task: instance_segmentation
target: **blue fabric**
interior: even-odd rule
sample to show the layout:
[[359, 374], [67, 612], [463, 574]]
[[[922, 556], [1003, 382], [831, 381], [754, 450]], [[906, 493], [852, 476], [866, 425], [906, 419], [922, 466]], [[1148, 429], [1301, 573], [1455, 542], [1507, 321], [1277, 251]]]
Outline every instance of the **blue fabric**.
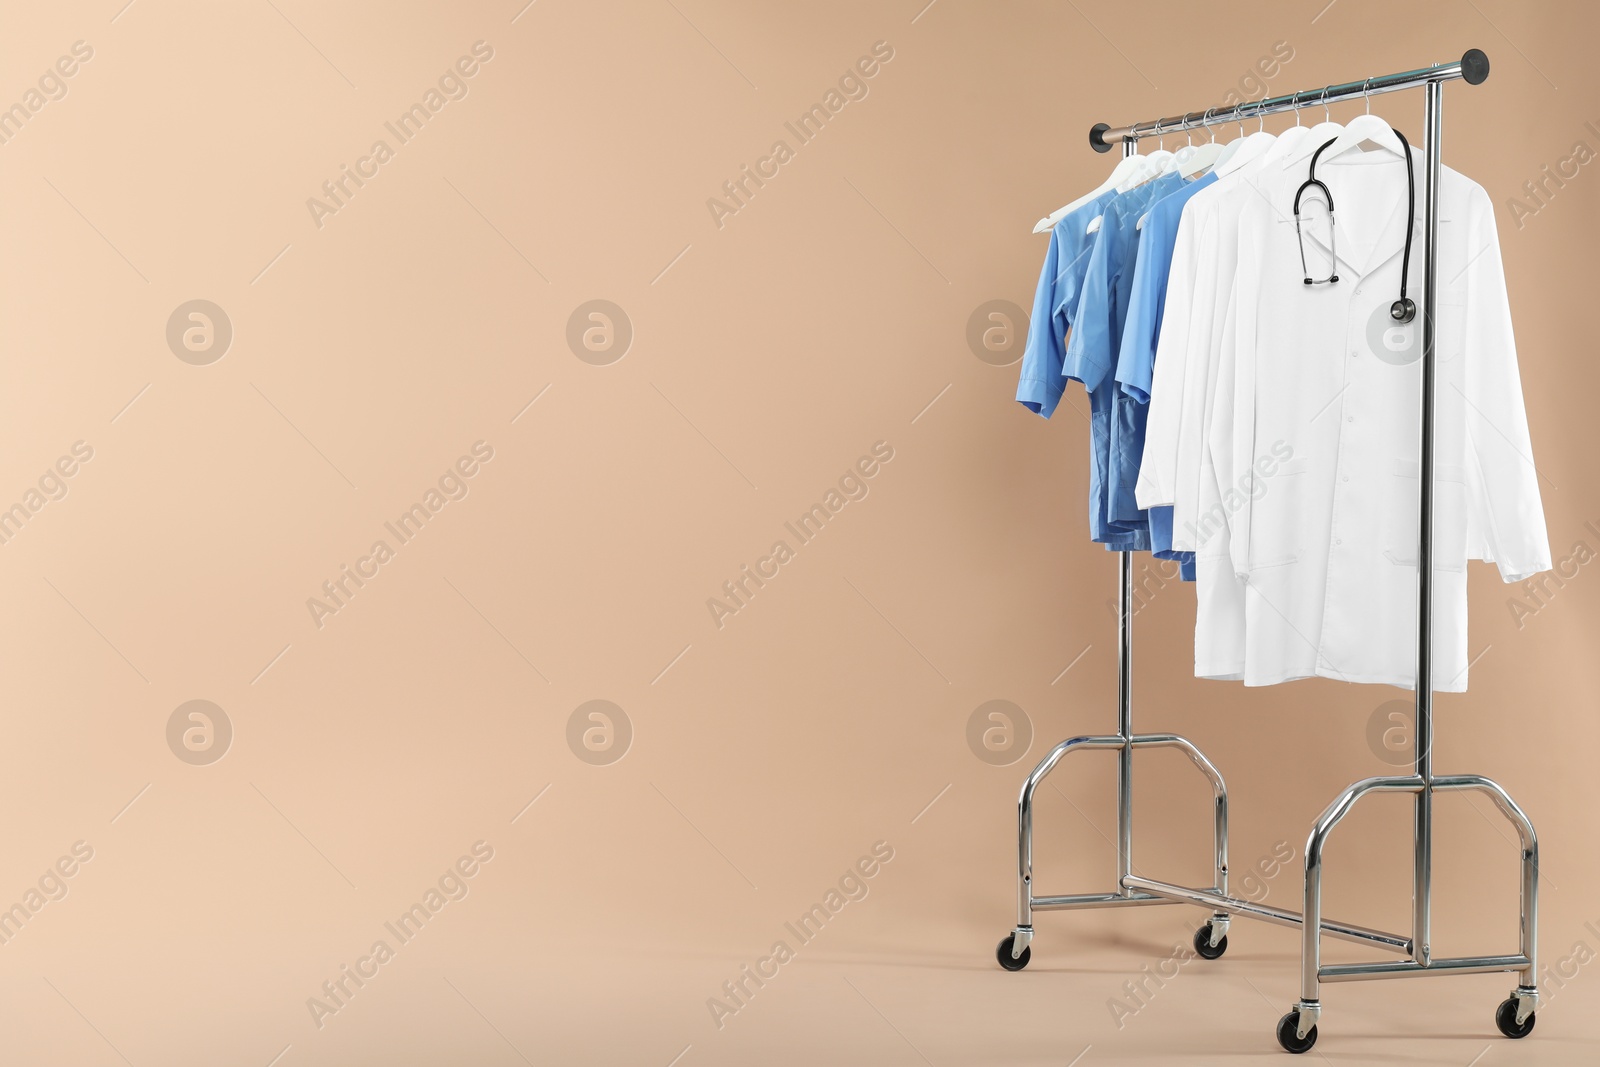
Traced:
[[1052, 233], [1036, 291], [1029, 332], [1024, 351], [1016, 399], [1032, 411], [1048, 418], [1053, 414], [1064, 391], [1062, 368], [1066, 336], [1075, 312], [1094, 237], [1086, 232], [1088, 224], [1116, 194], [1110, 189], [1059, 220]]
[[[1112, 469], [1124, 466], [1126, 458], [1113, 462], [1120, 392], [1114, 377], [1132, 289], [1138, 242], [1137, 220], [1151, 204], [1184, 185], [1179, 175], [1169, 174], [1113, 198], [1102, 210], [1102, 222], [1091, 253], [1063, 367], [1063, 376], [1083, 382], [1089, 393], [1091, 412], [1091, 468], [1089, 512], [1091, 539], [1117, 549], [1149, 550], [1150, 542], [1148, 519], [1141, 510], [1120, 521], [1111, 516]], [[1140, 455], [1131, 456], [1135, 480]], [[1128, 481], [1130, 498], [1135, 481]]]
[[[1183, 207], [1194, 194], [1218, 180], [1210, 173], [1170, 191], [1152, 203], [1138, 232], [1136, 260], [1130, 290], [1126, 321], [1121, 337], [1114, 378], [1120, 388], [1115, 399], [1116, 417], [1112, 425], [1112, 466], [1110, 471], [1109, 518], [1114, 523], [1133, 523], [1141, 513], [1134, 496], [1143, 450], [1150, 392], [1171, 263]], [[1193, 580], [1193, 553], [1172, 550], [1172, 507], [1163, 505], [1147, 512], [1152, 552], [1156, 558], [1178, 560], [1189, 580]]]

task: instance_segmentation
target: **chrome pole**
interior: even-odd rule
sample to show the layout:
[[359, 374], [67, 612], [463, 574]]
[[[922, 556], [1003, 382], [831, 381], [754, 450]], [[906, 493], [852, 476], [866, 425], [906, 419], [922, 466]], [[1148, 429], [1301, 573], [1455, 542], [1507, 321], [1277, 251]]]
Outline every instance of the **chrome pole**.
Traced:
[[1423, 785], [1414, 798], [1413, 958], [1425, 969], [1430, 963], [1432, 806], [1433, 795], [1432, 744], [1433, 677], [1432, 672], [1434, 469], [1434, 443], [1438, 229], [1441, 165], [1442, 82], [1433, 79], [1425, 85], [1425, 133], [1426, 155], [1423, 251], [1422, 351], [1419, 474], [1419, 543], [1417, 561], [1417, 589], [1418, 595], [1414, 738], [1414, 768]]
[[1131, 776], [1134, 745], [1131, 724], [1132, 638], [1131, 631], [1132, 609], [1132, 552], [1123, 550], [1119, 553], [1120, 575], [1118, 653], [1118, 734], [1123, 739], [1119, 757], [1118, 809], [1118, 888], [1125, 897], [1134, 892], [1125, 883], [1126, 878], [1132, 874], [1131, 854], [1132, 840], [1132, 791]]
[[1363, 98], [1460, 78], [1474, 85], [1483, 83], [1489, 74], [1488, 57], [1480, 49], [1470, 49], [1457, 61], [1310, 90], [1305, 90], [1257, 101], [1245, 101], [1236, 105], [1143, 122], [1117, 128], [1101, 123], [1091, 129], [1089, 137], [1091, 147], [1100, 152], [1108, 152], [1115, 141], [1128, 141], [1159, 134], [1168, 135], [1211, 126], [1229, 125], [1247, 119]]
[[[1119, 756], [1118, 803], [1118, 891], [1125, 896], [1131, 896], [1135, 891], [1125, 884], [1125, 879], [1132, 874], [1131, 852], [1132, 844], [1132, 761], [1134, 748], [1131, 721], [1133, 583], [1133, 552], [1125, 550], [1119, 553], [1118, 704], [1118, 733], [1124, 741]], [[1123, 154], [1126, 158], [1137, 153], [1137, 141], [1124, 141]]]

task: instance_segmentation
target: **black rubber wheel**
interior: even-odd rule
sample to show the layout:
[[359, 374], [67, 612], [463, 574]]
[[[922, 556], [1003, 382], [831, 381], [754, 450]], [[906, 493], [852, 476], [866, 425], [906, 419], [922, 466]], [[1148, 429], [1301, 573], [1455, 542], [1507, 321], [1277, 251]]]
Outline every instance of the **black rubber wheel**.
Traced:
[[1209, 921], [1195, 932], [1192, 942], [1196, 953], [1202, 958], [1209, 960], [1220, 958], [1226, 950], [1228, 943], [1226, 934], [1213, 946], [1210, 942], [1212, 927]]
[[1018, 971], [1026, 967], [1031, 957], [1031, 946], [1025, 946], [1020, 955], [1014, 958], [1012, 953], [1015, 937], [1014, 933], [1006, 936], [998, 945], [996, 954], [998, 962], [1003, 969], [1010, 971]]
[[1313, 1026], [1303, 1039], [1297, 1033], [1299, 1014], [1298, 1010], [1292, 1010], [1279, 1020], [1276, 1036], [1283, 1049], [1294, 1054], [1303, 1054], [1313, 1047], [1317, 1038], [1317, 1027]]
[[1534, 1029], [1536, 1014], [1530, 1014], [1520, 1026], [1516, 1023], [1516, 1013], [1518, 1002], [1516, 998], [1508, 998], [1499, 1005], [1495, 1014], [1495, 1021], [1500, 1032], [1508, 1038], [1519, 1039], [1528, 1035]]

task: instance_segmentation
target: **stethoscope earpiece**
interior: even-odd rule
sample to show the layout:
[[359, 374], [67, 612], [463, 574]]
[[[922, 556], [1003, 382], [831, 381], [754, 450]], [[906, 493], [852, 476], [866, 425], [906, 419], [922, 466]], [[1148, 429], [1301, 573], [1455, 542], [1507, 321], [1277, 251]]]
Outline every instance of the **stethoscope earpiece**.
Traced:
[[[1336, 142], [1336, 138], [1327, 141], [1312, 154], [1306, 179], [1297, 190], [1293, 202], [1293, 213], [1304, 282], [1307, 286], [1339, 282], [1339, 276], [1333, 270], [1337, 263], [1336, 236], [1332, 195], [1326, 184], [1316, 177], [1315, 168], [1323, 152]], [[1329, 229], [1330, 275], [1325, 279], [1315, 279], [1310, 275], [1305, 253], [1301, 221], [1301, 202], [1305, 193], [1314, 189], [1321, 193], [1328, 211]], [[1414, 225], [1408, 222], [1405, 233], [1400, 279], [1400, 298], [1391, 305], [1390, 314], [1395, 322], [1403, 324], [1413, 322], [1416, 314], [1416, 305], [1406, 294]], [[1415, 181], [1409, 143], [1401, 132], [1395, 130], [1406, 164], [1408, 184], [1407, 219], [1415, 218]]]
[[1293, 210], [1296, 232], [1305, 284], [1310, 285], [1337, 282], [1337, 275], [1332, 273], [1334, 265], [1330, 265], [1330, 276], [1325, 279], [1314, 279], [1310, 274], [1305, 255], [1302, 230], [1301, 203], [1306, 191], [1315, 190], [1320, 193], [1328, 214], [1330, 253], [1337, 259], [1333, 196], [1325, 183], [1315, 177], [1316, 164], [1323, 151], [1334, 143], [1335, 139], [1329, 139], [1312, 155], [1307, 178], [1296, 191], [1293, 203]]

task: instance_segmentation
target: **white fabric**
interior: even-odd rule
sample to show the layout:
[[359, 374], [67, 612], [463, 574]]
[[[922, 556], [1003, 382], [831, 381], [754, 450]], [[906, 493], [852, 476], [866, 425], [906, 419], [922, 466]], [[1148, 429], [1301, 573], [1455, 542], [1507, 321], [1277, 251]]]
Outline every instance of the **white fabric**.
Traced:
[[1151, 404], [1136, 496], [1139, 506], [1173, 505], [1173, 549], [1196, 553], [1197, 623], [1195, 637], [1195, 674], [1200, 677], [1227, 680], [1244, 677], [1244, 587], [1226, 563], [1229, 542], [1223, 502], [1207, 443], [1225, 315], [1231, 297], [1238, 262], [1237, 221], [1246, 201], [1260, 196], [1256, 181], [1271, 165], [1258, 160], [1196, 194], [1185, 207], [1180, 224], [1153, 375]]
[[[1215, 389], [1206, 441], [1227, 532], [1227, 567], [1207, 540], [1201, 582], [1232, 572], [1243, 585], [1243, 681], [1257, 686], [1310, 676], [1411, 687], [1414, 673], [1421, 319], [1397, 328], [1386, 317], [1398, 290], [1407, 186], [1404, 161], [1388, 153], [1354, 153], [1318, 164], [1336, 199], [1339, 283], [1305, 286], [1290, 204], [1304, 174], [1298, 169], [1261, 173], [1238, 218], [1236, 280], [1215, 354]], [[1492, 557], [1509, 583], [1550, 567], [1548, 541], [1523, 403], [1492, 203], [1481, 187], [1447, 168], [1441, 181], [1435, 445], [1435, 531], [1434, 688], [1463, 691], [1467, 678], [1465, 562], [1469, 555]], [[1197, 669], [1235, 666], [1198, 660], [1200, 631], [1237, 634], [1237, 603], [1224, 590], [1197, 620]], [[1305, 247], [1313, 277], [1326, 277], [1330, 253], [1325, 222], [1306, 228]], [[1408, 290], [1421, 304], [1422, 236], [1417, 222]], [[1180, 417], [1177, 466], [1188, 463], [1198, 429]], [[1191, 329], [1182, 392], [1185, 408], [1197, 371]], [[1170, 468], [1158, 468], [1139, 504], [1154, 503]], [[1184, 499], [1183, 472], [1174, 470], [1174, 508]], [[1422, 158], [1416, 157], [1418, 220], [1422, 213]], [[1162, 351], [1157, 357], [1155, 393], [1162, 386]]]
[[[1299, 657], [1286, 654], [1282, 635], [1292, 633], [1296, 621], [1263, 596], [1273, 582], [1257, 586], [1247, 603], [1248, 552], [1242, 545], [1236, 562], [1231, 527], [1250, 518], [1250, 496], [1296, 485], [1295, 478], [1310, 471], [1310, 457], [1295, 454], [1289, 441], [1268, 442], [1265, 453], [1251, 453], [1255, 423], [1234, 422], [1237, 382], [1233, 364], [1240, 220], [1249, 204], [1288, 227], [1294, 268], [1286, 275], [1301, 288], [1279, 293], [1292, 317], [1293, 300], [1306, 298], [1292, 235], [1292, 194], [1304, 177], [1304, 164], [1246, 168], [1196, 195], [1185, 209], [1178, 235], [1155, 368], [1147, 436], [1136, 496], [1142, 508], [1166, 503], [1174, 507], [1174, 547], [1195, 552], [1197, 574], [1196, 675], [1211, 679], [1245, 679], [1251, 685], [1304, 676], [1306, 654], [1317, 647], [1302, 634]], [[1357, 218], [1339, 225], [1344, 258], [1358, 260], [1368, 273], [1386, 270], [1393, 281], [1375, 278], [1370, 288], [1349, 263], [1340, 263], [1341, 285], [1351, 299], [1347, 313], [1386, 305], [1397, 293], [1406, 185], [1403, 161], [1376, 156], [1353, 158], [1335, 165], [1334, 175], [1363, 174], [1347, 168], [1379, 166], [1348, 195], [1336, 193], [1341, 219]], [[1385, 681], [1410, 687], [1414, 665], [1414, 572], [1416, 493], [1414, 466], [1399, 468], [1410, 473], [1409, 489], [1385, 498], [1397, 511], [1389, 521], [1396, 541], [1410, 541], [1412, 548], [1400, 548], [1388, 567], [1404, 570], [1411, 595], [1404, 626], [1387, 628], [1397, 633], [1396, 655], [1374, 672], [1353, 664], [1312, 664], [1310, 672], [1353, 680]], [[1473, 250], [1493, 248], [1492, 262], [1464, 274], [1457, 265], [1468, 259], [1447, 241], [1441, 249], [1441, 363], [1452, 354], [1444, 345], [1453, 334], [1442, 318], [1461, 314], [1466, 286], [1475, 276], [1501, 310], [1487, 315], [1505, 341], [1503, 356], [1510, 359], [1511, 380], [1515, 385], [1515, 358], [1491, 212], [1486, 230], [1479, 226]], [[1464, 478], [1465, 520], [1436, 514], [1436, 531], [1443, 532], [1445, 522], [1463, 522], [1465, 551], [1468, 558], [1495, 560], [1491, 532], [1506, 521], [1503, 506], [1494, 514], [1479, 466], [1438, 461], [1439, 481]], [[1420, 334], [1402, 333], [1358, 339], [1369, 347], [1368, 364], [1386, 363], [1402, 377], [1410, 374], [1411, 386], [1396, 411], [1412, 436], [1409, 456], [1416, 456], [1417, 363], [1388, 351], [1388, 340], [1420, 344]], [[1511, 507], [1513, 527], [1532, 514], [1537, 523], [1523, 530], [1525, 542], [1546, 545], [1535, 482], [1531, 504]], [[1519, 391], [1501, 398], [1514, 413], [1523, 445], [1510, 449], [1531, 460]], [[1442, 203], [1449, 219], [1452, 202], [1477, 186], [1450, 171]], [[1447, 691], [1466, 687], [1465, 664], [1445, 678], [1444, 662], [1436, 659], [1435, 688]], [[1419, 221], [1413, 248], [1410, 293], [1420, 302], [1422, 256]], [[1436, 627], [1436, 638], [1460, 645], [1465, 640], [1463, 591], [1460, 633]], [[1254, 647], [1269, 659], [1246, 671], [1246, 647]], [[1307, 255], [1325, 255], [1326, 247], [1312, 229]], [[1221, 421], [1214, 420], [1220, 371], [1225, 395]], [[1245, 631], [1250, 620], [1267, 631], [1248, 646]], [[1436, 562], [1456, 574], [1462, 568], [1436, 551]], [[1454, 580], [1440, 574], [1435, 583], [1446, 596]], [[1352, 289], [1359, 287], [1368, 298], [1356, 309]], [[1260, 312], [1260, 291], [1246, 305]], [[1259, 280], [1262, 265], [1245, 272]], [[1329, 485], [1329, 501], [1337, 504], [1337, 492]], [[1436, 489], [1441, 500], [1456, 490]], [[1537, 552], [1529, 565], [1542, 570]], [[1381, 258], [1362, 256], [1367, 246]], [[1276, 482], [1260, 477], [1269, 468]], [[1401, 535], [1410, 515], [1409, 538]], [[1496, 344], [1485, 341], [1493, 359]], [[1376, 220], [1368, 200], [1376, 201]]]

